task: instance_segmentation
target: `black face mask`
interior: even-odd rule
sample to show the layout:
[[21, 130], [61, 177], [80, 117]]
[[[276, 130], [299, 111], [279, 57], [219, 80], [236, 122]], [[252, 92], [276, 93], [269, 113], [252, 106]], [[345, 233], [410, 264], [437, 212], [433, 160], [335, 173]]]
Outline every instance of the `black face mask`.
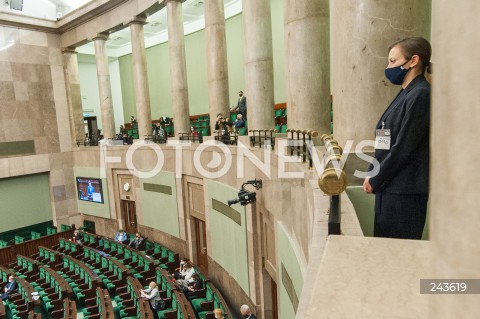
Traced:
[[250, 315], [248, 314], [244, 314], [243, 317], [245, 318], [249, 318]]
[[412, 68], [406, 69], [403, 66], [411, 60], [407, 60], [405, 63], [400, 66], [385, 69], [385, 76], [389, 79], [391, 83], [397, 85], [401, 85], [406, 75], [411, 69]]

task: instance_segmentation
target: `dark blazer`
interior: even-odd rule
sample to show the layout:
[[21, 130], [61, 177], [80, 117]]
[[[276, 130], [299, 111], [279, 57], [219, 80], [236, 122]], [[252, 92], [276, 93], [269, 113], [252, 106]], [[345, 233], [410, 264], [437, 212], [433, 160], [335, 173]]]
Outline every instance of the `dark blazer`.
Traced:
[[6, 300], [10, 298], [10, 294], [17, 289], [18, 285], [16, 281], [15, 281], [11, 283], [9, 281], [5, 287], [7, 289], [6, 293], [5, 291], [1, 294], [0, 295], [0, 300]]
[[138, 249], [141, 247], [144, 242], [144, 238], [142, 237], [138, 238], [135, 238], [131, 240], [128, 246], [133, 248]]
[[230, 121], [225, 121], [221, 124], [221, 128], [220, 126], [218, 122], [218, 120], [215, 124], [215, 130], [217, 130], [217, 131], [221, 129], [224, 130], [226, 135], [228, 135], [228, 130], [227, 126], [235, 126], [233, 125], [235, 124]]
[[[369, 181], [375, 193], [385, 191], [392, 193], [403, 194], [428, 194], [429, 166], [429, 141], [430, 119], [430, 85], [423, 75], [418, 75], [406, 88], [401, 90], [384, 113], [377, 124], [376, 129], [382, 128], [382, 123], [385, 123], [384, 129], [391, 129], [391, 141], [390, 150], [375, 150], [375, 158], [380, 164], [380, 170], [376, 176], [372, 176]], [[372, 163], [368, 171], [373, 169]]]
[[241, 96], [243, 97], [239, 98], [237, 105], [238, 111], [241, 113], [246, 113], [247, 109], [246, 101], [246, 97], [245, 96]]
[[6, 286], [4, 287], [9, 289], [7, 291], [6, 293], [8, 294], [15, 290], [16, 290], [18, 285], [16, 281], [12, 281], [14, 282], [8, 282]]

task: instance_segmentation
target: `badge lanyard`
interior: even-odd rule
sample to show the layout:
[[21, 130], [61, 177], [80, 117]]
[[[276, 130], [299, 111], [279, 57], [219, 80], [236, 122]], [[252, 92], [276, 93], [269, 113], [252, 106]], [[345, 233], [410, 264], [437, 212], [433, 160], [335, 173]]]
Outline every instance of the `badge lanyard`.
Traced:
[[[381, 119], [381, 129], [376, 129], [375, 140], [375, 149], [384, 150], [390, 150], [391, 144], [391, 130], [389, 129], [385, 129], [385, 123], [386, 119], [390, 116], [391, 112], [396, 108], [396, 105], [386, 110]], [[393, 105], [397, 99], [403, 91], [403, 88], [396, 97], [392, 103]]]

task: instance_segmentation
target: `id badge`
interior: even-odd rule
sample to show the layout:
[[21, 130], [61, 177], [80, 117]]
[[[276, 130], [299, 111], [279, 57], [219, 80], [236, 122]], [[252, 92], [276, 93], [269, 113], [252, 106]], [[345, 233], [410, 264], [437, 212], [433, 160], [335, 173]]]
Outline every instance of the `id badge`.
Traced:
[[390, 129], [377, 129], [376, 131], [375, 144], [375, 149], [390, 150], [391, 142], [391, 140]]

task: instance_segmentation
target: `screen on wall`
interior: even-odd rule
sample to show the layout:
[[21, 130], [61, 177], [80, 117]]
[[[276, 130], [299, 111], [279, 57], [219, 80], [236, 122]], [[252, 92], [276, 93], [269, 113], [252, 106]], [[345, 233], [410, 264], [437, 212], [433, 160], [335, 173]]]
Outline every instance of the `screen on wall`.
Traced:
[[77, 183], [78, 199], [81, 200], [98, 203], [103, 203], [103, 195], [102, 184], [101, 179], [81, 177], [77, 177], [76, 180]]

